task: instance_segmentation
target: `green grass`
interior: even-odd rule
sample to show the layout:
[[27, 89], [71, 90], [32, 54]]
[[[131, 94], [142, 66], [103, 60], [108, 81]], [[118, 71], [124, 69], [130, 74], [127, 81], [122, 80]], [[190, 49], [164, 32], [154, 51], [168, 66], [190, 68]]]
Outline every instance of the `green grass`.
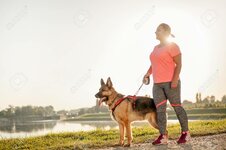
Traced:
[[[188, 114], [188, 119], [193, 120], [213, 120], [226, 119], [226, 114], [217, 113], [214, 113], [210, 114]], [[172, 115], [168, 115], [168, 119], [177, 119], [177, 116], [174, 114], [170, 114]]]
[[[216, 114], [226, 114], [226, 108], [204, 108], [206, 109], [202, 108], [197, 108], [195, 109], [186, 109], [186, 113], [189, 115], [202, 114], [209, 114], [207, 115]], [[175, 111], [174, 110], [170, 110], [166, 112], [168, 112], [168, 115], [175, 115]]]
[[[75, 149], [96, 148], [101, 148], [109, 146], [114, 146], [118, 142], [119, 138], [119, 131], [115, 129], [107, 130], [101, 130], [99, 129], [94, 131], [80, 132], [69, 132], [53, 134], [49, 134], [44, 136], [26, 138], [8, 139], [0, 139], [0, 149], [8, 150], [15, 149], [29, 149], [33, 150], [38, 149], [38, 150], [47, 149], [51, 150], [52, 149], [57, 149], [61, 150], [72, 149], [77, 148]], [[190, 130], [192, 136], [198, 136], [209, 135], [213, 134], [226, 133], [226, 118], [225, 120], [207, 121], [203, 121], [189, 122], [189, 126]], [[157, 130], [148, 126], [141, 127], [133, 127], [133, 135], [134, 139], [133, 143], [137, 143], [146, 142], [154, 139], [158, 134]], [[172, 124], [174, 125], [168, 126], [169, 136], [172, 140], [178, 137], [180, 133], [180, 128], [179, 124]]]

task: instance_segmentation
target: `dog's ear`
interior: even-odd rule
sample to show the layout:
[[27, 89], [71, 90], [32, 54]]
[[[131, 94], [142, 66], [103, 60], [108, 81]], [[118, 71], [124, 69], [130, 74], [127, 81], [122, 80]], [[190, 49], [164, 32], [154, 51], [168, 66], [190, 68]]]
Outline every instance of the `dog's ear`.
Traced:
[[107, 83], [107, 86], [111, 88], [113, 85], [112, 86], [112, 82], [110, 78], [111, 77], [108, 77], [107, 81], [106, 85]]
[[105, 84], [103, 79], [101, 77], [101, 82], [100, 80], [101, 86], [102, 86], [106, 85]]

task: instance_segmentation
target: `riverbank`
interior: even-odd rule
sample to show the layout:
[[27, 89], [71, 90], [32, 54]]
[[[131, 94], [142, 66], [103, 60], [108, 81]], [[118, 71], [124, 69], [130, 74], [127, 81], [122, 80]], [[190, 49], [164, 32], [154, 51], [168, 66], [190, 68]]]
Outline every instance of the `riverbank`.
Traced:
[[[114, 147], [117, 142], [118, 142], [119, 138], [119, 131], [115, 129], [107, 130], [103, 130], [97, 129], [99, 130], [85, 132], [81, 131], [82, 132], [69, 132], [54, 134], [50, 134], [43, 136], [26, 138], [8, 139], [0, 139], [0, 149], [58, 149], [90, 149], [99, 148]], [[222, 120], [210, 121], [203, 121], [189, 122], [190, 131], [193, 138], [194, 137], [208, 135], [218, 134], [222, 133], [226, 133], [226, 119]], [[133, 127], [133, 135], [134, 139], [133, 143], [142, 143], [155, 139], [158, 134], [157, 130], [148, 126], [141, 127]], [[180, 133], [180, 129], [179, 124], [169, 125], [168, 128], [170, 139], [177, 139]]]
[[[204, 109], [199, 108], [195, 109], [190, 109], [186, 110], [188, 117], [189, 120], [211, 120], [226, 119], [226, 108], [209, 108]], [[72, 118], [68, 118], [62, 121], [108, 121], [113, 119], [110, 116], [110, 112], [105, 112], [107, 113], [96, 113], [84, 114], [80, 116]], [[177, 119], [177, 117], [174, 111], [175, 110], [167, 110], [169, 120], [173, 120]]]

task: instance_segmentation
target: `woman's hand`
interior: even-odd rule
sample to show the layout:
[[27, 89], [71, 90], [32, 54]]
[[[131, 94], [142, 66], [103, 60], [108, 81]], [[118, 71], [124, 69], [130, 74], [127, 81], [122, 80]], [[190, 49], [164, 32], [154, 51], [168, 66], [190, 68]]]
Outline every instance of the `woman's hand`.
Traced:
[[147, 72], [144, 76], [144, 78], [149, 78], [150, 74], [148, 73]]
[[148, 73], [146, 73], [143, 78], [143, 81], [142, 82], [146, 85], [148, 85], [150, 81], [150, 77], [149, 79], [150, 74]]
[[171, 88], [176, 88], [178, 84], [178, 80], [173, 80], [171, 83]]

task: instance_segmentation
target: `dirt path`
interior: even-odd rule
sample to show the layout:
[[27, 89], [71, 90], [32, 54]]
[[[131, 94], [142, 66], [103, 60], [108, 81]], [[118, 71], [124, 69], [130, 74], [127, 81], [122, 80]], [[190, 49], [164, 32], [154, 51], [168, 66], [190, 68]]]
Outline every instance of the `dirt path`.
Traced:
[[151, 140], [149, 143], [136, 144], [133, 144], [130, 148], [118, 147], [112, 147], [101, 149], [98, 150], [163, 150], [167, 149], [184, 150], [226, 150], [226, 133], [223, 134], [211, 135], [207, 136], [193, 137], [190, 143], [186, 144], [178, 145], [175, 140], [170, 140], [168, 144], [169, 145], [164, 145], [154, 146], [151, 144]]

